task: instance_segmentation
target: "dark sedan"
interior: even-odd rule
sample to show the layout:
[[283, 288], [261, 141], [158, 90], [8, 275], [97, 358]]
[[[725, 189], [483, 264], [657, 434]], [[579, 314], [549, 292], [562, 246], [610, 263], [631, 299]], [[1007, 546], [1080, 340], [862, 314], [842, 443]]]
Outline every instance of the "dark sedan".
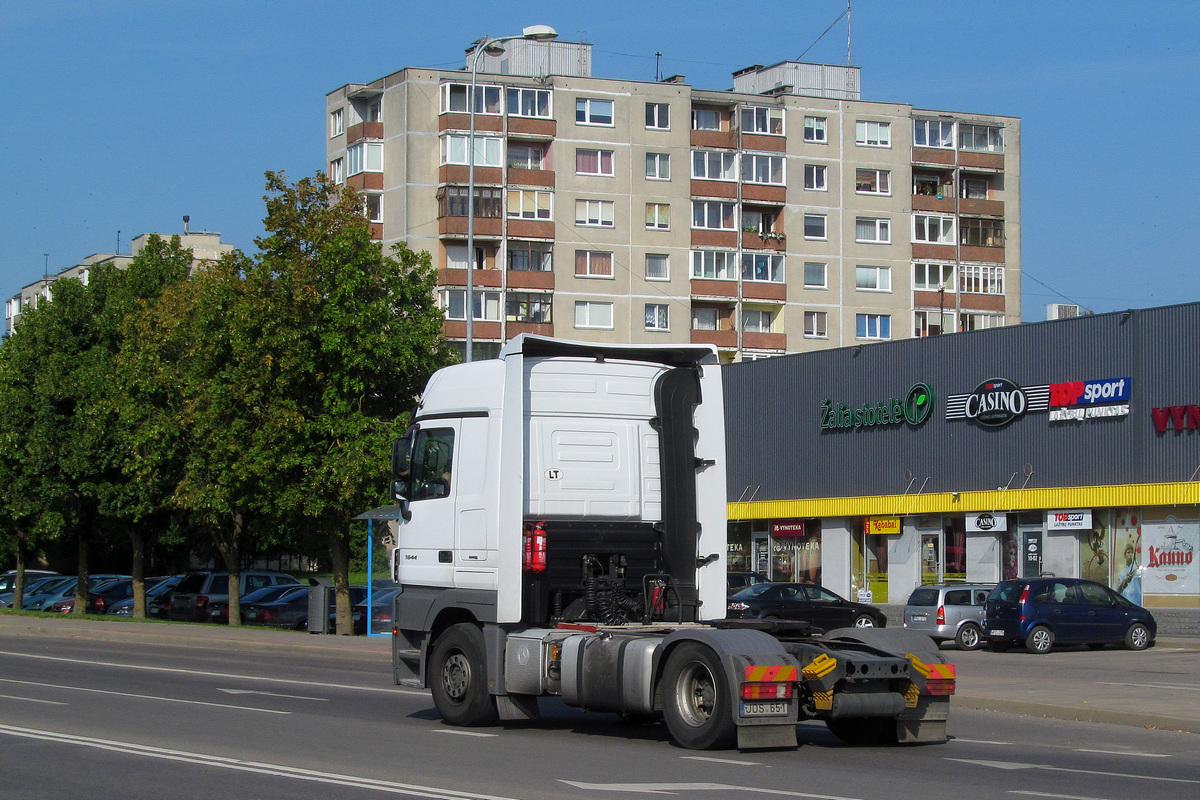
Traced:
[[878, 609], [872, 606], [851, 602], [820, 586], [803, 583], [762, 583], [748, 587], [728, 598], [727, 617], [733, 619], [800, 620], [826, 631], [842, 627], [885, 627], [887, 617]]

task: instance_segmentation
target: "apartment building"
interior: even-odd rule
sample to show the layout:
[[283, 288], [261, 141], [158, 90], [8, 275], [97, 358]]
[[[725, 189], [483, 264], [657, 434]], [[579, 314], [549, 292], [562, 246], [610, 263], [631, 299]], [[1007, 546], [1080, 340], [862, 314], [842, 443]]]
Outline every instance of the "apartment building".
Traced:
[[[655, 83], [592, 77], [590, 43], [513, 40], [502, 55], [481, 52], [472, 94], [473, 49], [467, 49], [465, 70], [407, 68], [367, 84], [348, 84], [326, 95], [328, 174], [360, 191], [378, 240], [428, 251], [437, 267], [447, 335], [465, 344], [467, 312], [471, 313], [476, 357], [485, 357], [521, 331], [607, 342], [715, 344], [725, 361], [1014, 324], [1020, 321], [1020, 119], [1011, 117], [930, 110], [860, 99], [859, 68], [789, 62], [735, 72], [731, 91], [697, 89], [677, 75]], [[467, 253], [470, 117], [475, 104], [473, 253]], [[467, 268], [472, 268], [473, 301], [466, 300]]]
[[[112, 264], [123, 270], [143, 248], [151, 234], [142, 234], [133, 238], [129, 254], [98, 253], [87, 256], [81, 263], [68, 267], [53, 275], [46, 275], [22, 288], [19, 293], [6, 300], [4, 338], [10, 337], [18, 325], [24, 309], [35, 307], [41, 302], [52, 300], [54, 283], [61, 278], [77, 278], [86, 285], [90, 271], [103, 264]], [[221, 241], [219, 233], [187, 231], [185, 221], [185, 233], [179, 236], [182, 248], [190, 248], [193, 252], [193, 268], [206, 261], [215, 261], [234, 249], [233, 245]], [[170, 234], [162, 234], [163, 238], [170, 239]]]

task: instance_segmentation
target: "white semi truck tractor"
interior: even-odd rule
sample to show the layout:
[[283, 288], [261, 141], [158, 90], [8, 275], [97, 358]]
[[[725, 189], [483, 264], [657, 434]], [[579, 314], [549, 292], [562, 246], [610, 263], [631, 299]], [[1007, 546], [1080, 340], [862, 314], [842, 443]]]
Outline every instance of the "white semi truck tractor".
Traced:
[[394, 505], [370, 513], [397, 526], [390, 572], [401, 588], [394, 605], [393, 665], [396, 684], [430, 688], [437, 711], [449, 725], [478, 726], [539, 717], [538, 698], [557, 697], [570, 706], [640, 719], [661, 718], [676, 744], [692, 749], [795, 747], [797, 721], [822, 718], [837, 736], [852, 743], [944, 741], [954, 673], [928, 637], [902, 630], [851, 628], [820, 632], [803, 623], [725, 620], [727, 551], [725, 432], [720, 368], [713, 348], [695, 345], [659, 346], [592, 344], [522, 334], [503, 346], [498, 358], [444, 368], [433, 375], [392, 455]]

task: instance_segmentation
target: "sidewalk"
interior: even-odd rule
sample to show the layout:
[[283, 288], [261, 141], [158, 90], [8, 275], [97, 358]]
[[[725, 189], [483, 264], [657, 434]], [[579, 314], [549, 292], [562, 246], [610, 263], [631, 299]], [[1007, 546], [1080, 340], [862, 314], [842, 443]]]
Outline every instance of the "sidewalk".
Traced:
[[[1200, 733], [1200, 638], [1160, 634], [1155, 647], [1141, 652], [1110, 648], [1100, 651], [1065, 649], [1037, 656], [1018, 649], [1003, 654], [984, 650], [965, 652], [943, 647], [942, 653], [957, 667], [957, 692], [952, 701], [952, 707]], [[0, 612], [0, 640], [18, 648], [21, 637], [54, 637], [84, 640], [136, 642], [219, 649], [321, 652], [379, 664], [381, 686], [390, 680], [391, 637], [339, 636], [198, 624], [141, 623], [127, 620], [104, 621], [78, 620], [68, 617], [16, 616]]]

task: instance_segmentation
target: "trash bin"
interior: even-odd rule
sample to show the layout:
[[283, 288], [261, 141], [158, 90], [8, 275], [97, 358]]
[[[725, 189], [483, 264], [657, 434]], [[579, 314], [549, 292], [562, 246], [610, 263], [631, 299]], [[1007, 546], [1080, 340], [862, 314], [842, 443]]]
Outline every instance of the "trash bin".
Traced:
[[308, 619], [307, 628], [310, 633], [329, 633], [329, 608], [332, 598], [333, 587], [326, 584], [318, 584], [309, 587], [308, 605]]

